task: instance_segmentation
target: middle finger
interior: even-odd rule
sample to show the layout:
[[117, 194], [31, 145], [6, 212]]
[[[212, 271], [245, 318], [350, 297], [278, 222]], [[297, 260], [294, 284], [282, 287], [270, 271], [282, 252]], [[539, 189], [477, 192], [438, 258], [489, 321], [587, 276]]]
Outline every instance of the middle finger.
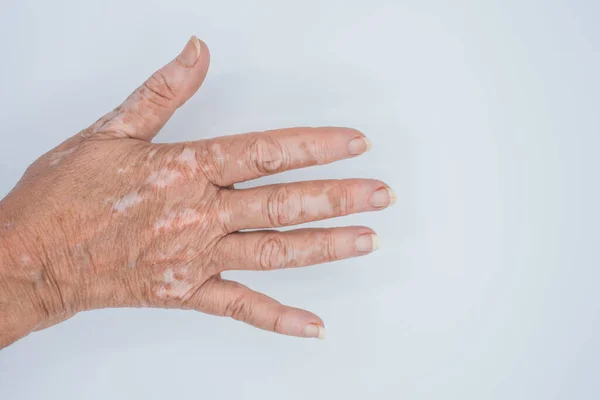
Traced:
[[233, 232], [245, 229], [260, 229], [294, 225], [362, 212], [381, 210], [395, 203], [396, 197], [392, 190], [383, 182], [370, 179], [347, 179], [343, 180], [331, 180], [300, 182], [285, 184], [270, 185], [247, 189], [222, 191], [224, 211], [220, 214], [223, 223], [229, 232]]

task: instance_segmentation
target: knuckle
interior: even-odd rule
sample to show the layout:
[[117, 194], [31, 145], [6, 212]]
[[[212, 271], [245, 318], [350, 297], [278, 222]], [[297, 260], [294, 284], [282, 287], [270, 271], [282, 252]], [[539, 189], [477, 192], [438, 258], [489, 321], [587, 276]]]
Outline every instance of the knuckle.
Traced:
[[314, 164], [318, 164], [323, 162], [323, 160], [327, 160], [330, 153], [330, 151], [327, 140], [316, 140], [312, 143], [311, 150], [312, 148], [312, 153]]
[[224, 177], [224, 173], [223, 162], [222, 158], [213, 156], [209, 150], [207, 145], [201, 145], [196, 152], [196, 160], [198, 164], [199, 168], [203, 173], [206, 178], [211, 182], [217, 184], [223, 181]]
[[250, 315], [250, 308], [248, 304], [244, 295], [240, 295], [232, 301], [228, 303], [224, 313], [226, 317], [231, 317], [232, 319], [245, 322], [247, 321]]
[[268, 136], [262, 136], [250, 142], [248, 146], [248, 168], [253, 171], [263, 175], [271, 174], [283, 171], [289, 166], [289, 154], [276, 140]]
[[327, 233], [323, 238], [321, 242], [322, 247], [321, 252], [323, 259], [322, 261], [331, 261], [339, 259], [336, 248], [336, 242], [334, 237], [331, 233]]
[[168, 83], [166, 78], [161, 71], [157, 71], [149, 78], [144, 83], [142, 93], [143, 96], [156, 105], [163, 108], [172, 108], [176, 98], [176, 95], [172, 88]]
[[294, 196], [286, 186], [281, 186], [272, 190], [268, 195], [266, 209], [267, 217], [272, 226], [284, 226], [296, 224], [301, 220], [304, 213], [301, 198], [302, 197]]
[[354, 206], [353, 192], [350, 187], [342, 183], [339, 183], [331, 189], [329, 193], [329, 197], [331, 204], [333, 213], [336, 215], [346, 215], [350, 213]]
[[289, 251], [287, 245], [280, 235], [274, 234], [269, 234], [259, 242], [256, 254], [258, 255], [258, 264], [261, 270], [267, 270], [278, 269], [287, 267], [289, 258], [288, 255]]
[[[223, 191], [221, 191], [219, 196], [218, 203], [214, 204], [218, 214], [217, 218], [221, 227], [226, 232], [233, 232], [236, 230], [234, 229], [233, 216], [234, 214], [231, 208], [230, 202], [223, 200]], [[227, 190], [226, 188], [221, 190]]]
[[277, 313], [273, 322], [273, 324], [272, 331], [278, 333], [282, 333], [283, 331], [282, 325], [284, 316], [282, 312], [278, 312], [280, 313]]

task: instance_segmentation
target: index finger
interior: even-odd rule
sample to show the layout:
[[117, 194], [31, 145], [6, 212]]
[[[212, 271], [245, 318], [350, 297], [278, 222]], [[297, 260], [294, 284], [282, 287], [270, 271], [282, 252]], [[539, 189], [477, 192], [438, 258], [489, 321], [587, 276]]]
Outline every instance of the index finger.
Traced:
[[197, 142], [202, 148], [201, 161], [200, 165], [208, 179], [214, 184], [222, 187], [289, 170], [330, 163], [359, 155], [370, 149], [370, 143], [363, 133], [355, 129], [338, 127], [326, 127], [316, 128], [300, 127], [252, 133], [222, 137]]

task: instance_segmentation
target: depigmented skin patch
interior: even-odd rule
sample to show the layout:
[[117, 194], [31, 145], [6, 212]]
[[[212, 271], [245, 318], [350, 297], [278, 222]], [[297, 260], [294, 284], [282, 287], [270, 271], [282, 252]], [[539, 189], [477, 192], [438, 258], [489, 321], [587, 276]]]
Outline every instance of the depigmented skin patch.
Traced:
[[165, 284], [169, 284], [173, 282], [174, 280], [174, 272], [172, 268], [168, 268], [163, 275], [163, 281]]
[[183, 281], [176, 281], [176, 282], [166, 285], [159, 287], [156, 292], [156, 296], [161, 299], [168, 300], [166, 299], [182, 300], [188, 297], [194, 288], [194, 284], [189, 282]]
[[158, 232], [165, 232], [182, 229], [186, 227], [194, 224], [199, 221], [203, 217], [197, 211], [189, 208], [187, 208], [178, 212], [170, 212], [162, 218], [158, 219], [154, 225], [154, 230]]
[[269, 191], [260, 205], [255, 202], [247, 202], [246, 206], [249, 212], [256, 210], [267, 214], [271, 222], [276, 226], [285, 226], [298, 224], [308, 219], [313, 220], [317, 220], [327, 218], [338, 215], [343, 212], [340, 200], [337, 193], [321, 188], [312, 188], [308, 190], [290, 192], [284, 187], [281, 186]]
[[162, 277], [162, 281], [155, 289], [155, 293], [158, 298], [165, 300], [181, 300], [189, 297], [190, 294], [196, 286], [189, 274], [189, 268], [184, 266], [175, 268], [171, 267], [166, 269]]
[[88, 268], [92, 266], [92, 261], [89, 252], [86, 247], [80, 244], [76, 244], [73, 253], [73, 258], [77, 267], [82, 268]]
[[301, 152], [297, 157], [300, 160], [305, 164], [310, 165], [315, 165], [319, 164], [319, 160], [323, 157], [318, 157], [323, 151], [318, 149], [318, 142], [315, 140], [309, 142], [303, 141], [301, 142], [299, 147]]
[[219, 144], [215, 143], [211, 147], [212, 158], [219, 164], [223, 164], [230, 159], [230, 158], [229, 154], [224, 153], [222, 148]]
[[6, 222], [4, 223], [0, 223], [0, 231], [7, 231], [13, 228], [14, 224], [13, 222]]
[[177, 162], [185, 166], [193, 171], [197, 171], [199, 166], [197, 161], [195, 149], [186, 147], [182, 152], [176, 159]]
[[28, 255], [25, 254], [20, 256], [20, 260], [21, 264], [26, 266], [30, 264], [32, 261], [31, 257]]
[[124, 213], [130, 208], [142, 202], [145, 199], [137, 192], [132, 192], [117, 200], [113, 204], [113, 209], [120, 213]]
[[339, 209], [339, 205], [336, 205], [326, 193], [322, 193], [315, 196], [308, 196], [303, 199], [305, 209], [313, 213], [318, 217], [332, 215], [334, 215], [334, 209]]
[[165, 168], [158, 171], [152, 173], [148, 178], [146, 182], [158, 188], [166, 188], [174, 184], [179, 180], [183, 178], [182, 172], [172, 169]]
[[59, 165], [64, 158], [72, 154], [73, 154], [76, 149], [72, 147], [72, 149], [54, 153], [51, 155], [51, 159], [50, 166], [53, 167]]

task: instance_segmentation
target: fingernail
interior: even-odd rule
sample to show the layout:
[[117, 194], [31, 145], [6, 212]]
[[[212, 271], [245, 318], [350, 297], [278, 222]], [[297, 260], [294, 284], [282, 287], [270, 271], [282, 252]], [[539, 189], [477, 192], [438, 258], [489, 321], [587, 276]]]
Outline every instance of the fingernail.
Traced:
[[390, 206], [396, 203], [396, 196], [394, 192], [389, 188], [381, 188], [373, 193], [370, 202], [371, 206], [380, 208], [381, 207], [385, 207]]
[[371, 252], [379, 249], [380, 245], [380, 241], [378, 235], [374, 234], [364, 234], [357, 237], [356, 243], [356, 250], [359, 252]]
[[308, 338], [317, 338], [321, 340], [325, 340], [325, 328], [321, 326], [313, 324], [310, 324], [305, 327], [303, 331], [304, 336]]
[[196, 36], [192, 36], [178, 57], [178, 61], [185, 67], [190, 68], [194, 66], [198, 59], [200, 54], [201, 46], [199, 41]]
[[351, 140], [348, 145], [348, 151], [350, 155], [358, 155], [370, 150], [372, 146], [370, 141], [364, 137], [358, 137]]

